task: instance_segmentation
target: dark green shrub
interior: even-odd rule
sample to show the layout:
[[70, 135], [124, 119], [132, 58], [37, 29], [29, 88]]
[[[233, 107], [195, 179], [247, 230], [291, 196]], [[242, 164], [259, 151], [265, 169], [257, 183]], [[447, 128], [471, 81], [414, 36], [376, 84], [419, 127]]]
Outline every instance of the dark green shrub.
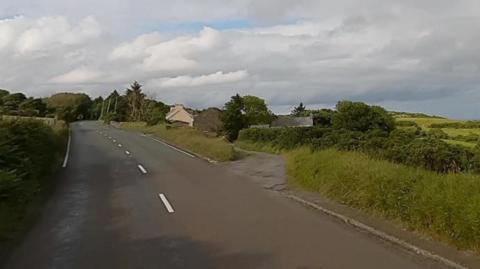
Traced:
[[427, 132], [427, 134], [428, 136], [433, 138], [440, 139], [447, 139], [449, 138], [448, 134], [443, 131], [444, 130], [438, 129], [432, 129]]
[[336, 105], [337, 113], [334, 114], [332, 122], [335, 129], [344, 129], [352, 131], [356, 131], [365, 132], [374, 129], [379, 129], [388, 132], [392, 131], [395, 127], [395, 120], [386, 110], [378, 106], [370, 106], [361, 102], [341, 101]]
[[401, 127], [416, 127], [419, 125], [416, 122], [412, 121], [406, 121], [402, 120], [400, 121], [396, 121], [396, 126]]

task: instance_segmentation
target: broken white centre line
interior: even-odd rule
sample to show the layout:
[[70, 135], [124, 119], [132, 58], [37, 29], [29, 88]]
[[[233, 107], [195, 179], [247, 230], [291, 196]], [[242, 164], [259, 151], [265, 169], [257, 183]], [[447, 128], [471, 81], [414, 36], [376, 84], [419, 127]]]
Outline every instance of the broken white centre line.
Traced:
[[113, 143], [116, 143], [116, 140], [114, 138]]
[[118, 147], [122, 147], [122, 144], [118, 144]]
[[159, 197], [163, 203], [169, 213], [174, 213], [174, 209], [173, 208], [169, 202], [164, 194], [160, 193], [159, 196]]
[[130, 155], [130, 152], [129, 151], [125, 151], [125, 154]]
[[147, 170], [141, 165], [139, 163], [138, 167], [140, 171], [144, 174], [147, 174]]

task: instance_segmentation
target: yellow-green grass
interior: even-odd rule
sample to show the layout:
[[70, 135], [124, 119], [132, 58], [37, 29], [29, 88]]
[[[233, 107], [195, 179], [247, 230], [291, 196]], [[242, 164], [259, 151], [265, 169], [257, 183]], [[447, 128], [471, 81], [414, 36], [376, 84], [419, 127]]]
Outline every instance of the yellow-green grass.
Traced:
[[208, 158], [218, 161], [227, 161], [235, 159], [235, 153], [233, 145], [222, 138], [208, 136], [200, 131], [193, 128], [185, 127], [176, 127], [168, 128], [163, 124], [152, 126], [148, 126], [143, 122], [125, 122], [120, 125], [121, 128], [136, 130], [152, 134], [173, 144], [179, 147]]
[[449, 123], [456, 122], [463, 122], [459, 120], [446, 119], [444, 118], [396, 118], [397, 121], [412, 121], [416, 123], [421, 127], [425, 129], [428, 129], [431, 124]]
[[244, 150], [251, 151], [264, 152], [268, 153], [277, 154], [281, 153], [283, 151], [276, 148], [272, 145], [268, 143], [264, 143], [260, 142], [256, 143], [251, 141], [243, 140], [237, 140], [235, 143], [236, 146]]
[[476, 251], [480, 251], [480, 176], [467, 174], [439, 174], [421, 169], [414, 168], [379, 160], [375, 160], [363, 154], [355, 152], [341, 152], [333, 150], [316, 151], [312, 152], [309, 148], [300, 148], [287, 153], [287, 170], [291, 183], [311, 191], [319, 192], [333, 200], [341, 202], [353, 207], [403, 223], [406, 227], [429, 234], [435, 238], [447, 241], [461, 248]]
[[[463, 129], [451, 128], [441, 128], [441, 130], [445, 132], [451, 139], [445, 139], [444, 141], [451, 144], [459, 145], [471, 148], [475, 147], [476, 143], [468, 142], [453, 139], [457, 136], [466, 136], [474, 134], [475, 135], [480, 135], [480, 128]], [[439, 118], [396, 118], [397, 121], [413, 121], [424, 130], [427, 131], [431, 129], [430, 126], [432, 124], [447, 123], [464, 122], [466, 121], [449, 119]], [[407, 128], [413, 128], [411, 127], [400, 127], [404, 129]]]
[[444, 139], [442, 140], [448, 143], [453, 145], [457, 145], [473, 149], [477, 145], [474, 143], [468, 142], [457, 140], [448, 139]]

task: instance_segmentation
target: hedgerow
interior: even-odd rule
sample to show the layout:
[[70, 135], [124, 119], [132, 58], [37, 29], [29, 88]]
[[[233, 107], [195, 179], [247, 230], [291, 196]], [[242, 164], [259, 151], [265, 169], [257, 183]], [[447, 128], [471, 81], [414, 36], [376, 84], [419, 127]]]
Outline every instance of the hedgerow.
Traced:
[[55, 130], [40, 121], [32, 120], [0, 120], [0, 237], [10, 234], [12, 229], [19, 223], [24, 216], [24, 212], [34, 197], [47, 186], [48, 177], [61, 157], [65, 142], [66, 133], [66, 129], [62, 128]]
[[303, 146], [309, 146], [315, 150], [321, 150], [329, 148], [346, 151], [359, 151], [367, 154], [372, 157], [389, 160], [394, 162], [423, 168], [441, 173], [479, 171], [480, 165], [475, 159], [476, 151], [456, 145], [449, 144], [443, 141], [443, 135], [437, 131], [427, 134], [406, 130], [397, 129], [390, 133], [377, 129], [364, 132], [341, 129], [309, 127], [307, 128], [256, 128], [242, 130], [239, 137], [239, 141], [249, 141], [253, 143], [268, 143], [277, 150], [288, 150]]

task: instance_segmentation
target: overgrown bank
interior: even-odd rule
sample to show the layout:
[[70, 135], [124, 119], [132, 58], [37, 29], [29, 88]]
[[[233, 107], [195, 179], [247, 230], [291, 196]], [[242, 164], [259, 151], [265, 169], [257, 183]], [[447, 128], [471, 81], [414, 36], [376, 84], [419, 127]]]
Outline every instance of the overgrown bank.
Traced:
[[182, 148], [217, 161], [224, 161], [233, 160], [235, 157], [235, 152], [233, 146], [222, 138], [209, 136], [193, 128], [171, 127], [164, 124], [161, 124], [150, 126], [143, 122], [124, 122], [119, 126], [122, 128], [136, 130], [152, 134]]
[[375, 160], [362, 153], [354, 152], [343, 152], [332, 149], [313, 151], [305, 146], [286, 153], [287, 159], [287, 170], [293, 184], [300, 186], [309, 190], [319, 192], [328, 197], [354, 207], [392, 219], [399, 220], [410, 228], [427, 233], [431, 236], [445, 240], [461, 248], [473, 250], [479, 252], [480, 246], [480, 176], [469, 174], [441, 174], [380, 160]]
[[10, 244], [25, 228], [32, 216], [33, 209], [37, 207], [41, 196], [50, 186], [52, 173], [60, 165], [63, 155], [68, 132], [66, 127], [60, 123], [53, 128], [48, 126], [40, 121], [32, 120], [0, 120], [0, 250]]

